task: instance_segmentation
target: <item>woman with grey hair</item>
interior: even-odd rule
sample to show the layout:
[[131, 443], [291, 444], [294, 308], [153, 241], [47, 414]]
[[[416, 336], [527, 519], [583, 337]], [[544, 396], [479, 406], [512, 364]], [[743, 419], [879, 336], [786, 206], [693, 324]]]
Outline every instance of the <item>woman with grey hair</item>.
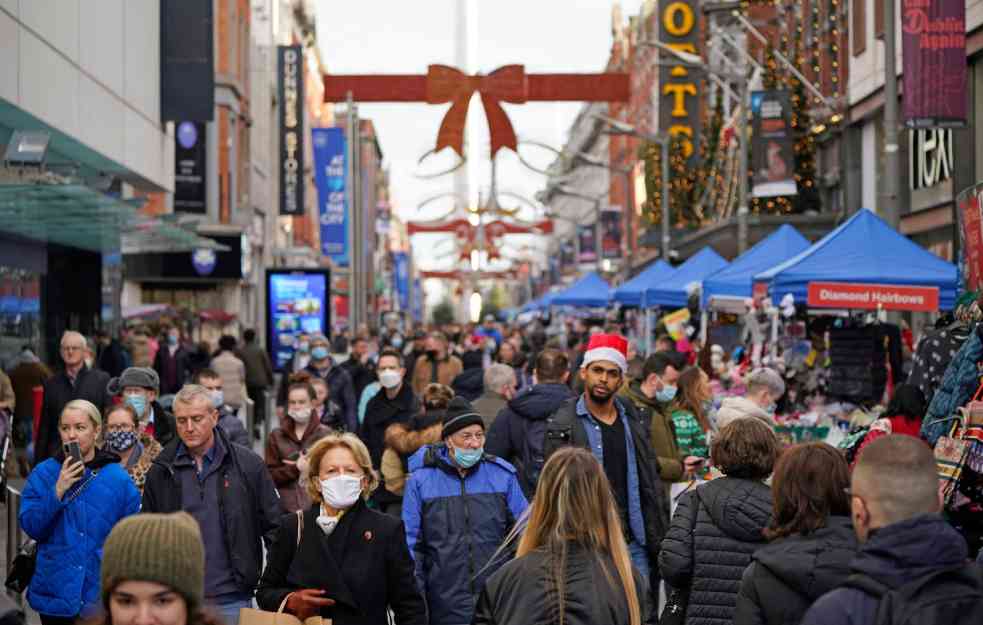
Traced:
[[774, 415], [778, 400], [784, 395], [786, 386], [783, 379], [774, 369], [763, 367], [754, 370], [746, 377], [747, 391], [744, 397], [732, 397], [724, 399], [716, 417], [716, 424], [718, 428], [722, 428], [735, 419], [749, 417], [758, 419], [770, 426], [775, 426]]

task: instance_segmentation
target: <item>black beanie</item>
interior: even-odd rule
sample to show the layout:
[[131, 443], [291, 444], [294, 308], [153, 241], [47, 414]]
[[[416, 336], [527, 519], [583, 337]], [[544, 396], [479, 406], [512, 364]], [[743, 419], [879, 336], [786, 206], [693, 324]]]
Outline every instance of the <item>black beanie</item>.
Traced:
[[484, 429], [484, 423], [481, 415], [475, 412], [471, 404], [465, 399], [461, 397], [455, 397], [449, 404], [447, 408], [441, 437], [446, 438], [467, 427], [474, 425], [481, 425]]

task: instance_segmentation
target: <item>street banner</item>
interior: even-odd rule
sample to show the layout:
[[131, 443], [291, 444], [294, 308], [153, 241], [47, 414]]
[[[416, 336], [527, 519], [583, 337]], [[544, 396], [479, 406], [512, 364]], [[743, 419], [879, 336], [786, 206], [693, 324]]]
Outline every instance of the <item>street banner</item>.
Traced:
[[299, 216], [304, 214], [304, 118], [304, 89], [303, 48], [299, 46], [278, 46], [279, 145], [280, 193], [279, 212], [280, 216]]
[[318, 197], [318, 213], [321, 249], [321, 253], [340, 266], [347, 266], [349, 261], [348, 228], [348, 201], [346, 185], [346, 140], [344, 128], [313, 128], [312, 133], [312, 140], [315, 171], [315, 181]]
[[916, 312], [936, 312], [939, 308], [939, 288], [933, 287], [889, 285], [883, 284], [853, 283], [808, 282], [807, 306], [814, 307], [849, 309], [873, 309], [896, 310]]
[[794, 176], [795, 170], [793, 138], [791, 133], [790, 116], [791, 106], [788, 91], [756, 91], [751, 94], [751, 107], [753, 118], [752, 164], [753, 178], [752, 197], [788, 196], [797, 194], [797, 188]]
[[621, 210], [604, 210], [600, 216], [601, 242], [601, 254], [603, 259], [619, 259], [622, 255], [622, 247]]
[[578, 263], [589, 263], [596, 262], [597, 258], [596, 231], [596, 224], [588, 225], [577, 225], [577, 233], [579, 245]]
[[410, 283], [409, 258], [407, 253], [403, 252], [394, 252], [393, 256], [394, 276], [395, 288], [400, 311], [408, 311], [410, 308]]
[[423, 313], [425, 305], [424, 294], [422, 287], [422, 280], [416, 277], [413, 281], [413, 291], [411, 315], [415, 322], [421, 322], [423, 319]]
[[959, 225], [959, 260], [960, 272], [966, 291], [977, 291], [983, 284], [983, 237], [983, 182], [961, 192], [957, 197]]
[[207, 160], [206, 139], [206, 126], [203, 122], [182, 121], [177, 126], [175, 134], [175, 165], [173, 207], [175, 212], [202, 214], [207, 213], [206, 164]]
[[967, 109], [966, 14], [966, 2], [962, 0], [901, 0], [901, 10], [903, 65], [903, 118], [908, 128], [965, 127], [967, 122]]

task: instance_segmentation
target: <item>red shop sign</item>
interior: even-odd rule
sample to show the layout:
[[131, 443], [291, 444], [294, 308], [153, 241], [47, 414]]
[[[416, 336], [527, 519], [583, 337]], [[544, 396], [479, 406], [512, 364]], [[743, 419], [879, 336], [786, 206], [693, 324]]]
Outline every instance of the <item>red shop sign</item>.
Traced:
[[877, 309], [932, 312], [939, 310], [939, 291], [937, 287], [904, 286], [862, 283], [809, 282], [807, 304], [812, 307], [819, 307], [849, 309]]

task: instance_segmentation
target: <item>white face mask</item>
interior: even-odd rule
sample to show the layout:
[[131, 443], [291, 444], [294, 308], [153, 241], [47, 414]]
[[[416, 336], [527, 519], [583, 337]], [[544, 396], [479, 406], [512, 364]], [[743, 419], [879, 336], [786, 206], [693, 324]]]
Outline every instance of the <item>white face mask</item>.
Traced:
[[308, 408], [304, 409], [297, 409], [288, 411], [288, 415], [297, 423], [301, 425], [307, 424], [310, 421], [312, 410]]
[[391, 389], [399, 385], [402, 379], [399, 370], [387, 369], [379, 372], [379, 379], [380, 383], [384, 388]]
[[345, 510], [355, 504], [361, 495], [362, 487], [362, 478], [350, 475], [340, 475], [320, 481], [321, 490], [325, 503], [336, 510]]

